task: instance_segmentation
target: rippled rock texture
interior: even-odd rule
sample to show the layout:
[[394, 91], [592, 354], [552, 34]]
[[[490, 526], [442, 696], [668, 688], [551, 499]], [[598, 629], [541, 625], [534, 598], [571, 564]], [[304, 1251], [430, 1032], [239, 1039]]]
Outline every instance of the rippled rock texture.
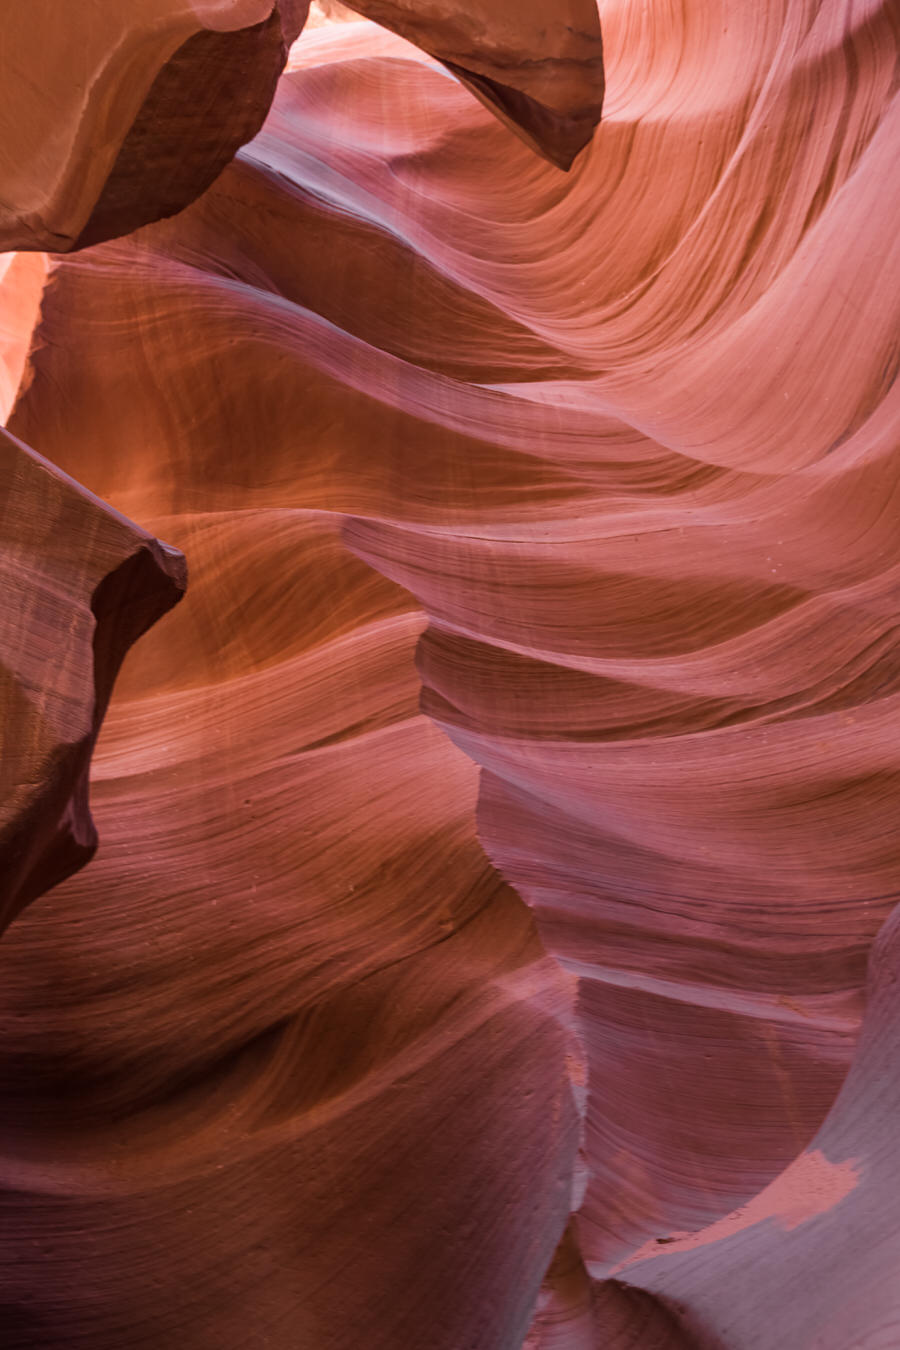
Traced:
[[185, 552], [193, 580], [185, 602], [142, 639], [124, 666], [96, 753], [92, 795], [103, 844], [94, 864], [29, 907], [0, 944], [1, 1139], [14, 1244], [4, 1287], [15, 1347], [426, 1347], [441, 1350], [888, 1350], [900, 1335], [894, 1147], [898, 956], [893, 908], [898, 898], [897, 380], [900, 282], [896, 7], [875, 2], [672, 5], [602, 5], [607, 90], [602, 124], [567, 176], [532, 153], [448, 74], [448, 48], [419, 50], [363, 20], [312, 30], [295, 46], [266, 125], [201, 198], [177, 217], [51, 263], [9, 429], [96, 494]]

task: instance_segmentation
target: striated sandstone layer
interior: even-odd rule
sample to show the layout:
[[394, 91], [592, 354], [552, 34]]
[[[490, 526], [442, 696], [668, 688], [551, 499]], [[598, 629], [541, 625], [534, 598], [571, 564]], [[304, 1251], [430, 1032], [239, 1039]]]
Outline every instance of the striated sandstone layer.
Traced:
[[[410, 597], [348, 555], [328, 512], [253, 502], [223, 461], [216, 507], [191, 510], [174, 467], [178, 508], [152, 520], [191, 557], [191, 588], [177, 614], [147, 637], [127, 664], [95, 758], [92, 794], [103, 846], [96, 864], [30, 907], [0, 945], [0, 1152], [6, 1232], [14, 1235], [1, 1276], [9, 1350], [120, 1347], [370, 1346], [518, 1345], [570, 1206], [578, 1134], [571, 984], [542, 950], [525, 907], [490, 867], [474, 836], [477, 771], [419, 712], [413, 655], [423, 621]], [[107, 464], [123, 498], [153, 463], [115, 454]], [[72, 454], [105, 478], [92, 427], [81, 421]], [[297, 492], [319, 473], [314, 461], [291, 475]]]
[[94, 796], [106, 848], [93, 867], [32, 907], [0, 946], [6, 1202], [35, 1243], [5, 1276], [15, 1346], [349, 1346], [559, 1350], [887, 1350], [899, 1336], [893, 1172], [896, 920], [875, 947], [862, 1039], [866, 956], [899, 896], [895, 485], [898, 477], [898, 18], [893, 4], [806, 1], [674, 7], [602, 5], [608, 89], [603, 125], [567, 179], [519, 145], [432, 61], [363, 22], [318, 31], [296, 47], [264, 130], [180, 217], [53, 264], [11, 429], [102, 496], [175, 541], [191, 558], [194, 594], [133, 653], [96, 756]]

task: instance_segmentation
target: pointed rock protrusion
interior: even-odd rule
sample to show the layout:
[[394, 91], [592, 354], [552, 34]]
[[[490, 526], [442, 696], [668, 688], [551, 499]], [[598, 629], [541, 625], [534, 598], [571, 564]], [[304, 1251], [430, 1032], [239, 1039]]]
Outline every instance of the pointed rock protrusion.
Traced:
[[7, 432], [0, 431], [0, 586], [5, 600], [0, 610], [0, 932], [24, 906], [88, 862], [98, 842], [88, 806], [88, 771], [91, 753], [121, 661], [132, 643], [181, 598], [187, 579], [183, 556], [127, 520]]
[[559, 0], [550, 6], [542, 0], [493, 0], [490, 6], [468, 0], [347, 0], [350, 8], [395, 32], [437, 58], [520, 137], [560, 168], [569, 169], [580, 151], [589, 143], [601, 116], [604, 91], [604, 73], [601, 32], [596, 0]]

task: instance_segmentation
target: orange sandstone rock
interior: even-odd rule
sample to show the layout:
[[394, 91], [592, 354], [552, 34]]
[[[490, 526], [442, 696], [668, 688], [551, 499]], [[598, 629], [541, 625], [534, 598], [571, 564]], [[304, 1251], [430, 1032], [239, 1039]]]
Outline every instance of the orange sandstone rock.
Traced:
[[4, 17], [4, 78], [0, 95], [0, 250], [32, 249], [62, 252], [130, 231], [146, 223], [177, 212], [203, 192], [242, 145], [257, 132], [267, 112], [291, 42], [301, 30], [308, 0], [128, 0], [127, 5], [103, 0], [68, 7], [64, 15], [55, 0], [38, 0]]

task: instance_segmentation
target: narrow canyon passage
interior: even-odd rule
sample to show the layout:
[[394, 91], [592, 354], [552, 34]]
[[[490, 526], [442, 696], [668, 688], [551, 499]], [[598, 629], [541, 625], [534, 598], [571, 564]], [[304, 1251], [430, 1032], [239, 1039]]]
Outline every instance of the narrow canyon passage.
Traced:
[[102, 499], [186, 554], [189, 592], [127, 657], [94, 757], [91, 800], [102, 843], [96, 862], [29, 907], [0, 944], [0, 1151], [10, 1217], [29, 1237], [5, 1283], [13, 1347], [292, 1347], [403, 1350], [888, 1350], [900, 1333], [892, 1151], [895, 938], [887, 920], [900, 895], [897, 572], [899, 282], [897, 8], [870, 0], [695, 6], [601, 4], [607, 82], [602, 124], [567, 175], [519, 140], [433, 58], [364, 19], [309, 29], [295, 46], [264, 127], [199, 199], [178, 215], [76, 253], [52, 256], [9, 430]]

